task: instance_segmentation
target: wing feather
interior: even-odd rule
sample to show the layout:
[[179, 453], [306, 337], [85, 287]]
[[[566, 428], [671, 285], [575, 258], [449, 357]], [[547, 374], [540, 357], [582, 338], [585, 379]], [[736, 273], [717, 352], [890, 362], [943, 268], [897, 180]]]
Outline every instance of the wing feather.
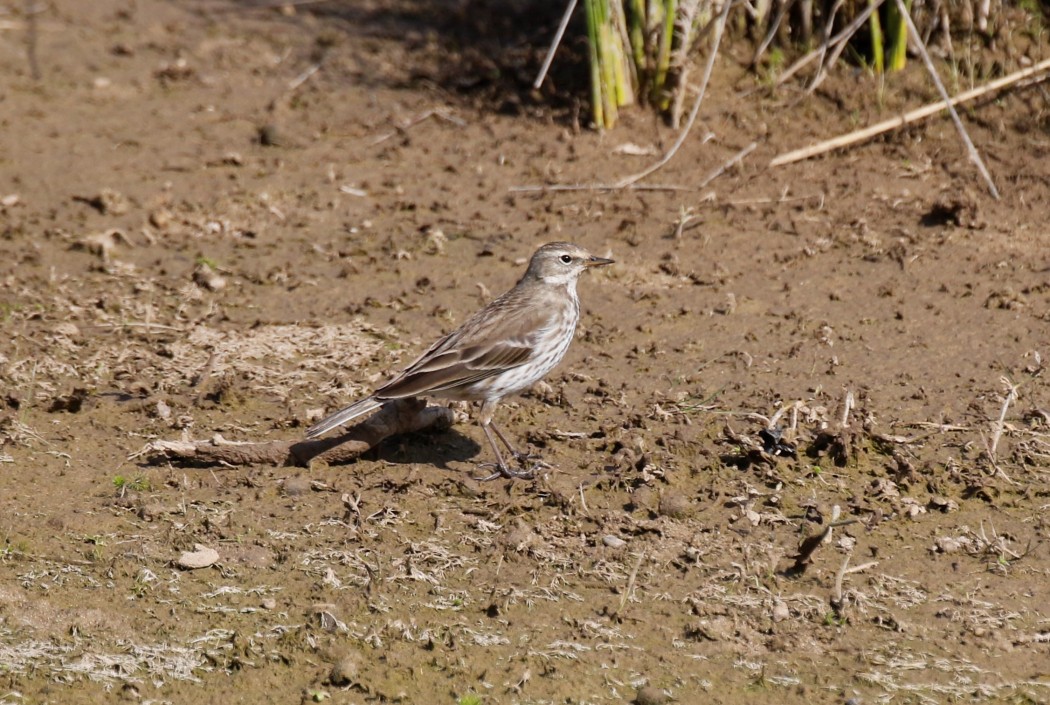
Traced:
[[522, 299], [529, 294], [520, 288], [514, 288], [476, 313], [459, 328], [437, 341], [398, 376], [377, 390], [374, 395], [378, 399], [398, 398], [456, 390], [527, 363], [539, 355], [536, 346], [547, 328], [556, 322], [553, 307], [522, 304]]

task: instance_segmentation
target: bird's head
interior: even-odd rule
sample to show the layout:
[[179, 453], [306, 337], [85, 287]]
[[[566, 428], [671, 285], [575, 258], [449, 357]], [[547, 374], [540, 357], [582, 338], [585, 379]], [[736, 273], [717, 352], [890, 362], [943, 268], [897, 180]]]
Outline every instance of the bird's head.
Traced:
[[534, 279], [550, 284], [574, 284], [582, 272], [590, 268], [612, 264], [613, 260], [595, 256], [575, 244], [564, 242], [554, 242], [543, 245], [533, 254], [524, 279]]

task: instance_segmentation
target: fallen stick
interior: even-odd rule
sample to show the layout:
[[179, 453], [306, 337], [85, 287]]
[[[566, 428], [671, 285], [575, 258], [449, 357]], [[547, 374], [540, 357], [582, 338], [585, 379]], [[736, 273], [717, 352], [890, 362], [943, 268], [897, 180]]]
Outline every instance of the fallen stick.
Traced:
[[749, 154], [757, 148], [757, 143], [753, 142], [738, 152], [722, 165], [711, 172], [697, 185], [697, 190], [702, 189], [729, 169], [744, 159]]
[[315, 440], [285, 440], [262, 442], [241, 442], [229, 441], [217, 435], [210, 441], [154, 441], [128, 459], [145, 457], [148, 462], [179, 461], [198, 466], [238, 466], [260, 464], [291, 466], [305, 466], [315, 458], [331, 464], [350, 462], [391, 436], [428, 430], [441, 430], [449, 428], [453, 422], [453, 411], [447, 407], [429, 406], [423, 400], [412, 398], [387, 402], [377, 413], [349, 429], [341, 436]]
[[[878, 135], [920, 120], [945, 110], [946, 106], [944, 101], [940, 100], [896, 117], [885, 120], [875, 125], [779, 155], [770, 162], [770, 167], [783, 166], [834, 150], [868, 140]], [[1050, 70], [1050, 58], [1026, 69], [1016, 72], [985, 85], [962, 93], [948, 100], [952, 106], [963, 103], [1044, 72]], [[1040, 76], [1038, 80], [1045, 80], [1048, 76]]]

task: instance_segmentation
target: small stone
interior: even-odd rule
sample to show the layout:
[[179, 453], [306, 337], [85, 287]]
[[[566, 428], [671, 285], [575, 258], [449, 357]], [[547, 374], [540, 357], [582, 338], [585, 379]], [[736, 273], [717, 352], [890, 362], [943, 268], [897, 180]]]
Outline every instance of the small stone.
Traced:
[[77, 242], [73, 247], [83, 250], [100, 257], [105, 262], [109, 262], [118, 244], [130, 244], [125, 234], [120, 229], [111, 229], [107, 231], [86, 236]]
[[57, 335], [72, 339], [80, 337], [80, 330], [74, 323], [68, 322], [64, 322], [56, 325], [53, 332]]
[[654, 492], [650, 487], [643, 485], [632, 491], [630, 501], [632, 510], [647, 509], [652, 509], [656, 503], [654, 500]]
[[355, 653], [349, 653], [344, 655], [335, 662], [329, 675], [329, 681], [332, 685], [339, 686], [347, 686], [357, 682], [359, 675], [359, 656]]
[[273, 598], [267, 598], [261, 599], [260, 605], [263, 609], [270, 610], [275, 609], [277, 605], [277, 601]]
[[200, 262], [193, 272], [193, 281], [200, 286], [211, 291], [218, 291], [222, 289], [226, 286], [226, 282], [225, 278], [218, 274], [211, 266], [204, 262]]
[[634, 702], [637, 705], [665, 705], [669, 698], [660, 690], [651, 686], [643, 686], [637, 690]]
[[612, 548], [621, 548], [626, 546], [626, 541], [614, 535], [607, 535], [602, 538], [603, 545]]
[[112, 189], [104, 188], [95, 197], [88, 199], [88, 203], [104, 215], [121, 215], [127, 212], [130, 206], [128, 199], [121, 193]]
[[689, 512], [690, 508], [690, 502], [684, 495], [679, 492], [672, 490], [668, 490], [661, 495], [658, 511], [660, 515], [682, 520]]
[[157, 502], [140, 505], [136, 513], [139, 519], [149, 522], [157, 519], [168, 512], [168, 508]]
[[790, 611], [785, 602], [779, 600], [773, 605], [772, 615], [773, 621], [778, 623], [787, 620], [790, 616]]
[[956, 511], [960, 508], [956, 501], [946, 497], [940, 496], [933, 496], [929, 499], [928, 507], [945, 513]]
[[170, 406], [162, 399], [157, 401], [155, 408], [155, 415], [160, 419], [165, 421], [169, 420], [172, 414]]
[[533, 531], [531, 527], [521, 519], [517, 518], [512, 528], [501, 537], [501, 543], [508, 549], [518, 552], [522, 552], [527, 550], [533, 538]]
[[150, 213], [149, 218], [149, 223], [160, 230], [166, 230], [171, 224], [173, 219], [173, 215], [171, 211], [165, 208], [158, 208]]
[[935, 539], [935, 551], [946, 554], [949, 554], [959, 552], [962, 548], [962, 542], [956, 538], [944, 536], [946, 537], [939, 537]]
[[259, 143], [264, 146], [283, 146], [284, 140], [278, 127], [275, 124], [269, 123], [259, 127], [258, 134]]
[[179, 567], [187, 570], [198, 569], [208, 567], [219, 561], [219, 555], [217, 551], [213, 549], [200, 544], [195, 544], [194, 551], [190, 552], [184, 552], [176, 562]]
[[310, 491], [311, 487], [311, 483], [307, 478], [301, 477], [291, 477], [285, 479], [282, 484], [283, 493], [287, 496], [300, 496]]

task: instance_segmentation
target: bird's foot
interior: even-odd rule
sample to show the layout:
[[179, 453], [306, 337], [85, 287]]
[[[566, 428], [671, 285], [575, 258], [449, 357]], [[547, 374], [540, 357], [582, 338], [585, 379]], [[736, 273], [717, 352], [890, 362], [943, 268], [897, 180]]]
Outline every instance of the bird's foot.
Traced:
[[537, 471], [551, 469], [552, 465], [543, 461], [538, 454], [515, 452], [512, 456], [520, 468], [514, 470], [502, 463], [485, 463], [477, 466], [481, 468], [494, 468], [493, 474], [483, 477], [474, 477], [475, 480], [486, 482], [501, 478], [512, 479], [535, 479]]
[[524, 467], [533, 461], [538, 461], [538, 464], [542, 466], [547, 466], [547, 464], [542, 462], [540, 454], [528, 453], [518, 451], [514, 451], [512, 454], [515, 460], [520, 466]]
[[481, 477], [474, 477], [473, 479], [480, 482], [488, 482], [499, 478], [516, 479], [533, 479], [535, 475], [534, 469], [513, 470], [503, 464], [489, 463], [479, 465], [480, 468], [490, 467], [495, 469], [493, 473], [487, 476]]

